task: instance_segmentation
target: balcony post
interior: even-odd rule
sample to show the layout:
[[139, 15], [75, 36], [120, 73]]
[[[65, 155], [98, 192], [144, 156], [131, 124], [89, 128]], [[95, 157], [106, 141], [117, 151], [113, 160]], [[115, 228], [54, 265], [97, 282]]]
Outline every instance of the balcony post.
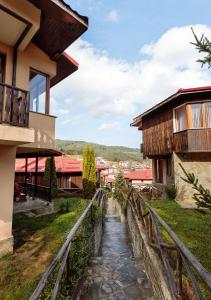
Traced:
[[49, 193], [48, 198], [50, 203], [52, 200], [52, 179], [53, 171], [52, 173], [53, 169], [53, 156], [49, 157], [51, 158], [50, 161], [50, 176], [49, 180], [50, 178], [49, 183]]
[[37, 193], [37, 181], [38, 167], [38, 157], [36, 157], [35, 168], [35, 178], [34, 193], [34, 199], [36, 197]]

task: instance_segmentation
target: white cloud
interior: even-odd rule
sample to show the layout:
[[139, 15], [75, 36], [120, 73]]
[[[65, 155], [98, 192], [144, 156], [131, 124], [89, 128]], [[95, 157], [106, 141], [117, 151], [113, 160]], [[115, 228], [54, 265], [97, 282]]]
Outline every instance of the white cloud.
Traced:
[[120, 126], [119, 122], [110, 122], [108, 123], [102, 123], [100, 127], [99, 126], [99, 130], [106, 130], [115, 129], [119, 129], [120, 127]]
[[118, 12], [114, 9], [110, 11], [107, 15], [105, 19], [105, 20], [109, 22], [118, 23], [119, 21], [119, 16]]
[[[160, 39], [150, 44], [144, 45], [140, 50], [140, 59], [136, 63], [132, 64], [111, 57], [104, 51], [97, 50], [88, 42], [80, 40], [66, 51], [80, 63], [79, 70], [56, 87], [54, 89], [52, 94], [57, 101], [57, 109], [67, 110], [73, 106], [85, 109], [87, 113], [94, 115], [99, 118], [107, 116], [107, 117], [128, 116], [137, 112], [137, 106], [140, 112], [167, 97], [181, 87], [190, 87], [207, 85], [211, 84], [211, 75], [210, 70], [204, 69], [196, 61], [200, 56], [193, 46], [189, 43], [194, 40], [190, 29], [191, 25], [184, 27], [176, 27], [169, 30], [162, 35]], [[204, 34], [211, 38], [211, 28], [204, 25], [195, 25], [194, 27], [197, 34], [206, 33]]]

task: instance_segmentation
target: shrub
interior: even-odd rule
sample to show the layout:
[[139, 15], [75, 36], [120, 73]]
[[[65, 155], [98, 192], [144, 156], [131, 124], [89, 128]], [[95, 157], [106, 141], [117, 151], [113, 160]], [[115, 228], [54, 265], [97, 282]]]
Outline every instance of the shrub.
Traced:
[[71, 201], [69, 200], [61, 200], [61, 203], [59, 205], [59, 210], [58, 208], [59, 213], [69, 213], [67, 212], [71, 211]]
[[173, 184], [168, 184], [170, 185], [165, 185], [164, 188], [164, 190], [168, 199], [173, 200], [176, 198], [177, 192], [177, 187]]

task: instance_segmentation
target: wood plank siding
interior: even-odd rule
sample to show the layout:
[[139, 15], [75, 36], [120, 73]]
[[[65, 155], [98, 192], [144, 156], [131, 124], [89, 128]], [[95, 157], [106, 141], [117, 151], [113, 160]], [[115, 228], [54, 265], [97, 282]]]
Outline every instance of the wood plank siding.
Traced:
[[161, 113], [157, 114], [154, 115], [149, 118], [143, 118], [142, 122], [143, 138], [143, 155], [146, 156], [161, 155], [165, 155], [171, 153], [173, 150], [173, 110], [171, 109], [172, 110], [167, 110]]
[[178, 153], [199, 152], [211, 152], [211, 129], [189, 129], [179, 132], [173, 133], [173, 112], [166, 112], [158, 117], [154, 117], [147, 120], [143, 122], [143, 155], [149, 157], [166, 155], [172, 153], [173, 151]]

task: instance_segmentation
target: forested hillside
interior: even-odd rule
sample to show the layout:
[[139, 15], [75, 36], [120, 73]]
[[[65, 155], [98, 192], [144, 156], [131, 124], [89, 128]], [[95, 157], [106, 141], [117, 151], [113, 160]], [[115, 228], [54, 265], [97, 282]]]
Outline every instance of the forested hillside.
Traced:
[[131, 148], [120, 146], [107, 146], [93, 143], [89, 143], [84, 141], [78, 141], [60, 140], [56, 140], [56, 145], [58, 150], [62, 150], [67, 154], [72, 154], [70, 155], [78, 154], [82, 154], [83, 150], [84, 147], [89, 146], [93, 146], [93, 147], [95, 151], [96, 155], [112, 161], [122, 161], [128, 160], [139, 161], [139, 162], [143, 161], [143, 158], [140, 152], [140, 149], [136, 148]]

